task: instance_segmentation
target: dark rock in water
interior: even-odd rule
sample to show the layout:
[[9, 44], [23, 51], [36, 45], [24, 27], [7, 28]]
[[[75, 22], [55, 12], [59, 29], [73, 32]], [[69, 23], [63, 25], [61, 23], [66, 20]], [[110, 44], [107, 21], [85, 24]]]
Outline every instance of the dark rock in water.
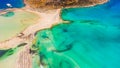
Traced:
[[29, 53], [31, 54], [35, 54], [36, 52], [36, 50], [33, 50], [29, 49]]
[[22, 43], [17, 46], [19, 47], [24, 46], [28, 44], [26, 43]]

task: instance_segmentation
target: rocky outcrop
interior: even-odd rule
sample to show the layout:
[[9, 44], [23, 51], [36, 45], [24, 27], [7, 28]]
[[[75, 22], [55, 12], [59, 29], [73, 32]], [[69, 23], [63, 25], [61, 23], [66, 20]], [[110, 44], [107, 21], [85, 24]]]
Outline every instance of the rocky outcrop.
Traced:
[[66, 7], [77, 6], [84, 6], [98, 4], [103, 3], [107, 1], [108, 0], [26, 0], [24, 1], [26, 5], [32, 8], [51, 8], [49, 9], [58, 8]]

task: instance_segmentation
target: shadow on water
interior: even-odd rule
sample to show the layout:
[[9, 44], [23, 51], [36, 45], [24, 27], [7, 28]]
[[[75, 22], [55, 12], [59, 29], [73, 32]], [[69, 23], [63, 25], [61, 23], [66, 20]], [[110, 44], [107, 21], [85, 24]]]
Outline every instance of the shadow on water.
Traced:
[[14, 49], [9, 49], [5, 50], [0, 50], [0, 59], [5, 58], [6, 58], [11, 55], [14, 54]]
[[9, 51], [10, 50], [0, 50], [0, 57], [2, 57], [5, 53]]

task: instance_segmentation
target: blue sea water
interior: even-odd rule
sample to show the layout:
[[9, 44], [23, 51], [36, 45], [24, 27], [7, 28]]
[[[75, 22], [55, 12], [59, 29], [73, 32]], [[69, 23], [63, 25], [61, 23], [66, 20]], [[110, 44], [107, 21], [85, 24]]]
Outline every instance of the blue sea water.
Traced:
[[104, 4], [98, 5], [93, 7], [89, 7], [75, 8], [63, 9], [61, 15], [62, 19], [65, 20], [69, 21], [71, 23], [64, 24], [60, 24], [56, 25], [49, 29], [46, 29], [38, 32], [36, 36], [36, 42], [33, 47], [36, 49], [37, 48], [38, 55], [40, 56], [40, 63], [44, 66], [48, 68], [120, 68], [120, 25], [120, 0], [110, 0], [110, 1]]
[[11, 8], [6, 5], [7, 3], [8, 5], [8, 3], [12, 5], [12, 8], [20, 8], [24, 6], [23, 0], [0, 0], [0, 9], [2, 9]]
[[93, 20], [100, 21], [100, 24], [109, 25], [114, 25], [119, 26], [120, 24], [120, 19], [119, 21], [120, 17], [120, 1], [118, 0], [111, 0], [107, 3], [102, 5], [98, 5], [93, 7], [83, 8], [85, 7], [81, 8], [65, 9], [65, 11], [63, 11], [62, 18], [65, 20], [75, 21], [88, 20]]

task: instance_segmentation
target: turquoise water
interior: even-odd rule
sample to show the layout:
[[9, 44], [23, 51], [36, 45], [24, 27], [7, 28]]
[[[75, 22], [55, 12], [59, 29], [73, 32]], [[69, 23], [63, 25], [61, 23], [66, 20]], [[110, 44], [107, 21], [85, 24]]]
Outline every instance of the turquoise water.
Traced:
[[[40, 64], [47, 68], [120, 68], [120, 25], [120, 1], [118, 0], [111, 0], [111, 1], [102, 5], [98, 5], [93, 7], [76, 8], [64, 9], [63, 8], [61, 16], [63, 20], [66, 20], [70, 22], [71, 23], [65, 24], [59, 24], [55, 26], [54, 26], [50, 29], [46, 29], [38, 32], [36, 36], [36, 43], [31, 47], [35, 49], [33, 50], [39, 53], [38, 54], [40, 57]], [[38, 67], [33, 67], [36, 68]]]
[[14, 16], [15, 13], [10, 11], [5, 14], [1, 14], [1, 16], [5, 17], [9, 17]]
[[[52, 27], [53, 28], [43, 30], [38, 32], [36, 36], [35, 42], [32, 46], [30, 51], [33, 55], [34, 53], [37, 55], [35, 61], [39, 62], [38, 63], [34, 63], [33, 68], [39, 68], [39, 65], [43, 65], [46, 68], [120, 68], [120, 63], [119, 65], [120, 60], [119, 55], [120, 57], [120, 0], [109, 0], [111, 1], [104, 4], [91, 7], [75, 8], [63, 9], [61, 15], [62, 19], [65, 20], [69, 21], [69, 23], [67, 24], [59, 24]], [[19, 8], [23, 6], [24, 5], [22, 1], [23, 0], [1, 0], [0, 3], [0, 9], [3, 9], [10, 8], [5, 5], [8, 3], [9, 3], [14, 7]], [[0, 59], [6, 58], [7, 57], [13, 54], [15, 50], [14, 49], [11, 49], [7, 50], [0, 50]], [[4, 15], [6, 17], [14, 15], [14, 13], [10, 12], [8, 16], [8, 14]], [[22, 44], [18, 46], [23, 46], [26, 44]]]
[[89, 22], [89, 20], [98, 21], [97, 23], [110, 26], [110, 25], [119, 26], [120, 24], [120, 19], [119, 21], [120, 17], [120, 1], [118, 0], [111, 0], [111, 1], [105, 4], [96, 6], [94, 7], [82, 8], [64, 9], [62, 14], [62, 18], [65, 20], [74, 21], [82, 21], [80, 20], [84, 21], [88, 20]]

